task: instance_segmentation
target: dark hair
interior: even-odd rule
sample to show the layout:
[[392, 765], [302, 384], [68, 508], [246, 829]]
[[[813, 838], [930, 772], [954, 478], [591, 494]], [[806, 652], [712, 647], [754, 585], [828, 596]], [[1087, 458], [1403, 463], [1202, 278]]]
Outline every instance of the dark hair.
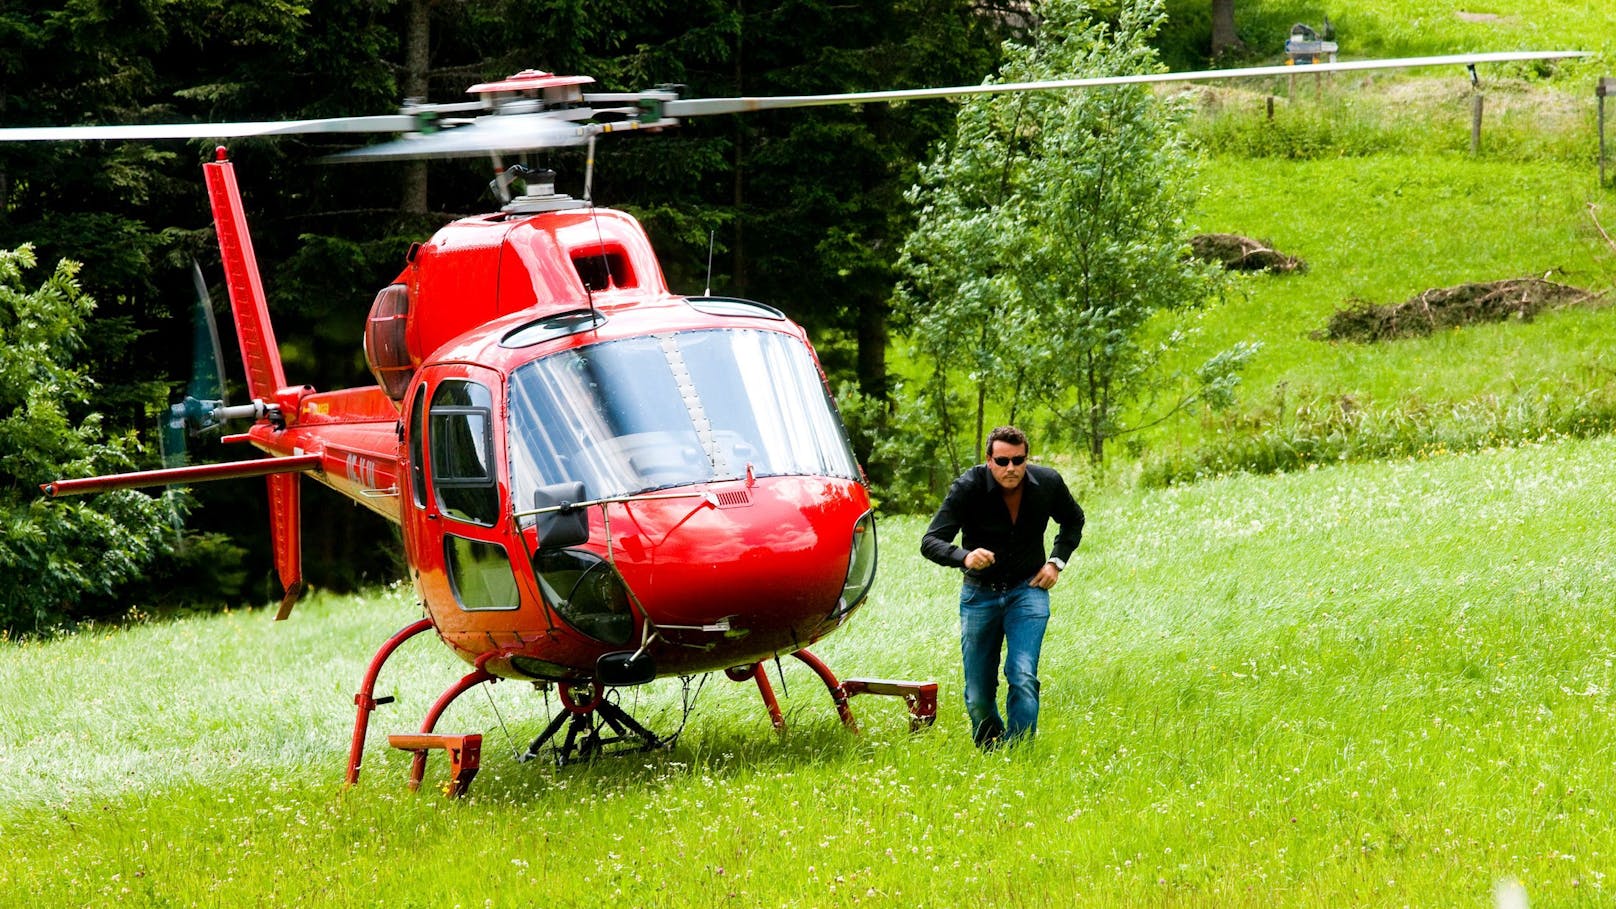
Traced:
[[989, 433], [985, 447], [984, 456], [990, 455], [995, 442], [1004, 442], [1009, 445], [1027, 447], [1030, 453], [1030, 446], [1024, 432], [1013, 426], [1006, 425], [995, 428]]

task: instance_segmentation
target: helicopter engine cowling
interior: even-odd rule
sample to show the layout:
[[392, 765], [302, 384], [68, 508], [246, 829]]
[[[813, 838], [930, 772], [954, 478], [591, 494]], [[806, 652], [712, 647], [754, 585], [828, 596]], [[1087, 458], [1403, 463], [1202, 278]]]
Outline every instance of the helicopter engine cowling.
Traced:
[[669, 293], [656, 256], [641, 226], [632, 216], [611, 209], [587, 208], [525, 216], [502, 213], [463, 219], [444, 226], [426, 243], [412, 249], [408, 266], [395, 281], [408, 286], [410, 305], [406, 335], [411, 362], [418, 365], [433, 356], [449, 341], [494, 319], [514, 313], [557, 313], [635, 300], [663, 298]]

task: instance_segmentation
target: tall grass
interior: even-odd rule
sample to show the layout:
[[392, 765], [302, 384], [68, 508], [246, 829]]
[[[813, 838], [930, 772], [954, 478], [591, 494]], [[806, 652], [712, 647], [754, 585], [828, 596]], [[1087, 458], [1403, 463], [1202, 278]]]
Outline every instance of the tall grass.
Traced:
[[[1302, 75], [1280, 79], [1245, 81], [1234, 86], [1203, 87], [1190, 91], [1197, 114], [1189, 124], [1189, 134], [1212, 154], [1250, 158], [1327, 159], [1399, 154], [1471, 154], [1475, 90], [1463, 76], [1374, 75], [1355, 78]], [[1561, 82], [1553, 85], [1490, 73], [1480, 88], [1484, 108], [1478, 159], [1492, 161], [1560, 161], [1588, 168], [1597, 165], [1597, 111], [1590, 95]]]
[[[432, 697], [465, 669], [429, 641], [402, 650], [382, 682], [400, 701], [379, 711], [361, 785], [340, 788], [353, 688], [373, 646], [415, 613], [400, 590], [367, 599], [320, 598], [279, 626], [257, 611], [0, 648], [0, 839], [0, 905], [518, 905], [637, 905], [1482, 905], [1502, 879], [1520, 879], [1537, 905], [1606, 905], [1616, 839], [1606, 796], [1616, 784], [1610, 745], [1616, 640], [1610, 621], [1616, 550], [1604, 489], [1616, 484], [1616, 441], [1596, 440], [1320, 470], [1272, 478], [1240, 477], [1090, 498], [1088, 538], [1055, 592], [1039, 739], [1032, 748], [983, 756], [971, 748], [959, 701], [953, 576], [916, 555], [921, 518], [885, 521], [880, 579], [871, 603], [820, 651], [842, 674], [938, 678], [945, 698], [937, 727], [911, 737], [899, 704], [856, 698], [864, 735], [842, 733], [820, 688], [786, 660], [790, 734], [776, 741], [750, 686], [709, 680], [675, 749], [561, 769], [509, 758], [545, 721], [542, 696], [508, 682], [460, 699], [441, 725], [486, 734], [485, 769], [465, 802], [404, 790], [406, 760], [382, 746], [384, 733], [411, 728]], [[658, 729], [678, 724], [678, 685], [665, 681], [624, 698]]]
[[1282, 387], [1270, 407], [1209, 419], [1215, 426], [1201, 445], [1188, 450], [1168, 448], [1145, 453], [1138, 476], [1146, 485], [1163, 485], [1236, 472], [1269, 473], [1311, 469], [1340, 462], [1419, 457], [1565, 439], [1603, 436], [1616, 432], [1616, 391], [1606, 385], [1576, 393], [1487, 397], [1455, 404], [1431, 405], [1415, 399], [1382, 406], [1345, 397], [1331, 400], [1287, 401]]

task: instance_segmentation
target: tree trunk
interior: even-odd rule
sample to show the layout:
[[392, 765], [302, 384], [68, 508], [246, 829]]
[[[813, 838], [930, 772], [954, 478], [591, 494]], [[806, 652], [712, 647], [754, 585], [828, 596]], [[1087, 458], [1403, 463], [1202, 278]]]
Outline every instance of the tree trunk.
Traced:
[[860, 301], [857, 316], [857, 370], [859, 386], [862, 393], [879, 401], [884, 405], [890, 405], [885, 355], [888, 341], [887, 309], [883, 300], [866, 298]]
[[[743, 118], [734, 117], [734, 124], [732, 205], [733, 219], [731, 282], [733, 294], [744, 298], [747, 294], [747, 277], [744, 244], [745, 215], [743, 211], [744, 199], [743, 165], [745, 137], [745, 128], [742, 124]], [[745, 96], [744, 69], [744, 41], [746, 24], [744, 3], [738, 3], [736, 12], [739, 19], [733, 68], [734, 85], [737, 96]]]
[[1211, 57], [1215, 60], [1230, 52], [1244, 50], [1244, 46], [1238, 36], [1235, 25], [1234, 8], [1234, 0], [1212, 0], [1212, 22]]
[[985, 406], [987, 391], [985, 380], [978, 382], [977, 391], [976, 414], [975, 448], [976, 452], [985, 452]]
[[[429, 92], [430, 42], [430, 0], [410, 0], [406, 27], [403, 90], [405, 97], [425, 101]], [[426, 161], [411, 161], [406, 164], [402, 190], [401, 208], [405, 213], [423, 215], [428, 211], [428, 183]]]

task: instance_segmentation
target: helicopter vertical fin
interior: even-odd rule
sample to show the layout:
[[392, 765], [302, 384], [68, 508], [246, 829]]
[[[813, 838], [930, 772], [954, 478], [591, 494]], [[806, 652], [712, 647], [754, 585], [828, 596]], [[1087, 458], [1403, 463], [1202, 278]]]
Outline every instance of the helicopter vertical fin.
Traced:
[[301, 572], [300, 474], [277, 474], [268, 477], [272, 539], [277, 573], [286, 592], [275, 617], [278, 622], [287, 618], [304, 589]]
[[272, 402], [286, 383], [242, 202], [231, 162], [226, 158], [224, 148], [220, 147], [215, 161], [203, 165], [247, 380], [249, 398]]
[[[256, 401], [275, 402], [286, 382], [238, 185], [224, 148], [218, 148], [216, 160], [203, 166], [246, 377], [249, 397]], [[297, 474], [279, 474], [268, 477], [272, 539], [277, 572], [285, 592], [275, 619], [286, 619], [303, 590], [301, 564], [300, 488]]]

